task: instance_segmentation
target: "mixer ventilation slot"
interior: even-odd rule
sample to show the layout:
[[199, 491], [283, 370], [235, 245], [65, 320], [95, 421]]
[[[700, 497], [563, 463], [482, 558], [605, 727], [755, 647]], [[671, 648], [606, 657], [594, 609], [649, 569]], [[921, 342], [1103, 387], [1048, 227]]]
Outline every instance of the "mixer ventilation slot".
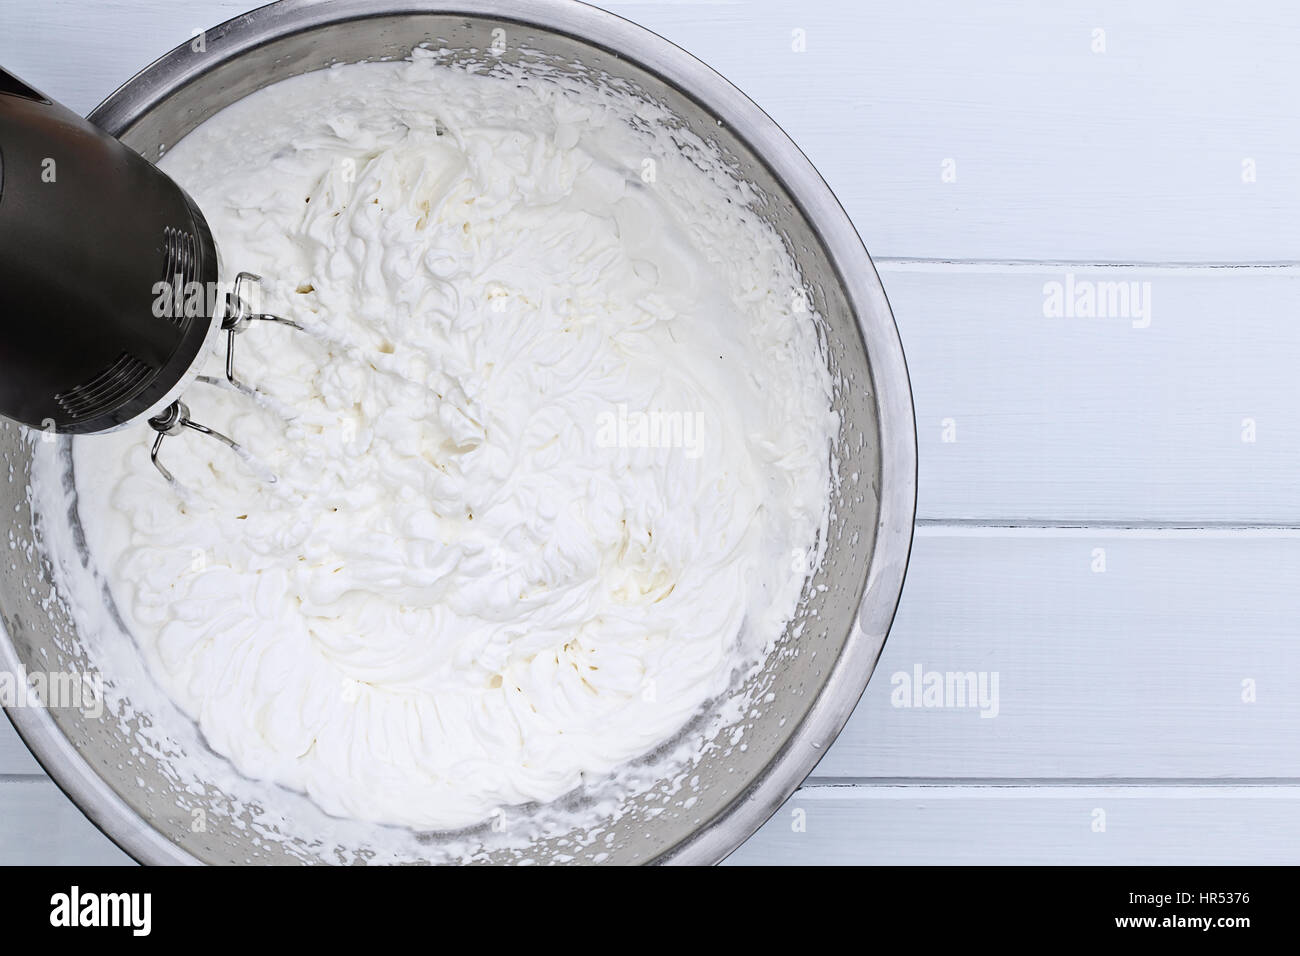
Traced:
[[184, 302], [191, 282], [196, 281], [198, 272], [198, 244], [193, 234], [168, 225], [164, 231], [164, 252], [165, 262], [162, 280], [173, 287], [172, 308], [165, 314], [175, 325], [183, 325], [186, 321], [183, 308], [178, 307]]
[[71, 421], [85, 420], [118, 406], [137, 392], [148, 382], [151, 372], [150, 367], [133, 355], [124, 352], [113, 364], [96, 375], [87, 382], [56, 395], [55, 400]]

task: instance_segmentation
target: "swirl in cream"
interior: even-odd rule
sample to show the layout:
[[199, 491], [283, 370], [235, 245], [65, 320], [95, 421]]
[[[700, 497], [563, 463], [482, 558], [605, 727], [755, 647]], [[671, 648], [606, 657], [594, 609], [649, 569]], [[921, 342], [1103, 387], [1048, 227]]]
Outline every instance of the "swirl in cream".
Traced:
[[411, 62], [346, 66], [299, 77], [258, 92], [211, 118], [166, 155], [161, 165], [198, 199], [228, 265], [268, 276], [262, 307], [301, 322], [307, 333], [256, 325], [238, 341], [237, 366], [265, 401], [197, 383], [186, 396], [195, 418], [237, 438], [278, 481], [261, 482], [244, 461], [197, 436], [171, 440], [163, 452], [188, 495], [173, 494], [149, 465], [144, 426], [73, 443], [82, 519], [91, 548], [156, 680], [242, 773], [305, 791], [329, 813], [425, 828], [469, 826], [503, 806], [554, 799], [660, 745], [732, 682], [736, 668], [760, 659], [792, 617], [827, 521], [833, 416], [830, 375], [791, 260], [775, 233], [746, 208], [744, 189], [682, 153], [648, 108], [623, 95], [557, 82], [520, 83], [456, 70], [419, 51]]

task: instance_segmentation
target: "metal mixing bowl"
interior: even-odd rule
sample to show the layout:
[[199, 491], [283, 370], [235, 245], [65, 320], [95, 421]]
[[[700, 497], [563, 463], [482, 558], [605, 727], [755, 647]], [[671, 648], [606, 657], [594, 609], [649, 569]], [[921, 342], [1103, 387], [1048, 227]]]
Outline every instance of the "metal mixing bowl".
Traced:
[[[824, 323], [842, 423], [836, 452], [842, 481], [835, 492], [827, 558], [807, 593], [802, 629], [755, 679], [769, 702], [745, 718], [744, 748], [719, 746], [699, 762], [690, 802], [647, 796], [613, 825], [605, 862], [717, 862], [742, 843], [787, 799], [822, 756], [853, 710], [874, 668], [897, 606], [911, 543], [916, 483], [915, 431], [909, 382], [896, 327], [877, 274], [847, 215], [811, 164], [768, 116], [718, 74], [669, 42], [618, 17], [569, 0], [286, 0], [241, 16], [207, 32], [203, 52], [183, 44], [131, 79], [92, 113], [90, 118], [151, 159], [229, 103], [281, 79], [341, 62], [405, 57], [419, 43], [450, 49], [458, 60], [482, 60], [502, 28], [510, 41], [500, 58], [527, 68], [538, 63], [595, 81], [610, 80], [669, 106], [685, 126], [732, 158], [739, 175], [757, 185], [758, 211], [787, 241]], [[184, 793], [164, 765], [136, 745], [132, 724], [107, 713], [97, 719], [75, 709], [13, 708], [8, 715], [44, 768], [91, 820], [135, 858], [147, 863], [336, 860], [366, 859], [364, 825], [334, 821], [297, 804], [279, 815], [297, 830], [282, 842], [262, 839], [250, 818], [196, 832], [190, 819], [207, 807], [218, 817], [223, 794], [216, 785]], [[93, 669], [65, 612], [50, 600], [52, 569], [48, 559], [24, 545], [35, 533], [26, 491], [34, 436], [7, 423], [0, 432], [0, 506], [12, 546], [0, 569], [0, 669], [85, 672]], [[562, 835], [539, 840], [530, 855], [540, 862], [574, 855]], [[424, 833], [414, 845], [435, 848], [443, 837]]]

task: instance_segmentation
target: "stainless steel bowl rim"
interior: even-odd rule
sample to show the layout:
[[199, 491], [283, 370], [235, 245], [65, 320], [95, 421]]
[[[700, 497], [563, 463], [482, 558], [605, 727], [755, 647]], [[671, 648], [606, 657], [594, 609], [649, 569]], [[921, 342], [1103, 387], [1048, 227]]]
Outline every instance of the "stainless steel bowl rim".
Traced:
[[[118, 136], [161, 101], [204, 73], [274, 39], [340, 21], [405, 14], [432, 13], [494, 18], [567, 34], [633, 61], [695, 99], [748, 144], [784, 187], [822, 241], [856, 315], [870, 365], [877, 409], [880, 464], [877, 537], [855, 626], [806, 717], [746, 791], [711, 820], [652, 862], [702, 865], [721, 861], [759, 828], [798, 788], [846, 723], [873, 672], [897, 608], [911, 547], [916, 495], [916, 435], [910, 383], [897, 328], [876, 270], [847, 214], [809, 160], [770, 117], [727, 80], [693, 56], [654, 33], [610, 13], [572, 0], [390, 0], [279, 0], [213, 28], [222, 38], [220, 54], [194, 52], [187, 41], [132, 77], [89, 114], [89, 119]], [[42, 708], [10, 708], [6, 712], [44, 770], [99, 829], [139, 862], [150, 864], [196, 864], [201, 862], [146, 823], [95, 772]], [[0, 669], [21, 673], [17, 651], [0, 623]]]

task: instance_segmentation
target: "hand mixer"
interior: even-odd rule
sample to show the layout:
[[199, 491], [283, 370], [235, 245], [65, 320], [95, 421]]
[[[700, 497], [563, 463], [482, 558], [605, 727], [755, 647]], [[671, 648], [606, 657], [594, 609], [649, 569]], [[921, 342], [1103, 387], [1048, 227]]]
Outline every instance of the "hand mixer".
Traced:
[[250, 304], [260, 277], [243, 271], [217, 306], [218, 253], [207, 222], [188, 194], [152, 163], [83, 118], [0, 69], [0, 303], [8, 317], [0, 346], [0, 415], [37, 429], [77, 435], [108, 431], [145, 418], [156, 434], [150, 457], [168, 483], [174, 478], [158, 457], [164, 439], [192, 429], [242, 453], [236, 441], [193, 420], [179, 394], [195, 379], [220, 384], [213, 378], [195, 375], [210, 336], [226, 333], [225, 376], [231, 386], [247, 394], [254, 391], [234, 376], [234, 340], [255, 320], [302, 328], [291, 320], [255, 311]]

